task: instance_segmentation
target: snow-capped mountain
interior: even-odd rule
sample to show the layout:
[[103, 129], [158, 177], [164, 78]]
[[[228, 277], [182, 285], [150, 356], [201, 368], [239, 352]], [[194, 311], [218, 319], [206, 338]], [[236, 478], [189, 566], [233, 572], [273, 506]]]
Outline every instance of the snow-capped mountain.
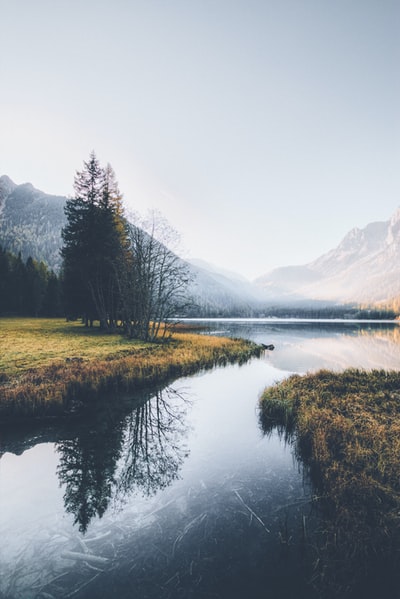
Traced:
[[279, 296], [287, 301], [301, 299], [327, 300], [342, 302], [384, 303], [400, 296], [400, 209], [398, 209], [389, 221], [369, 223], [364, 229], [354, 228], [348, 233], [337, 247], [307, 265], [286, 267], [273, 270], [257, 280], [256, 284], [264, 290], [265, 294]]

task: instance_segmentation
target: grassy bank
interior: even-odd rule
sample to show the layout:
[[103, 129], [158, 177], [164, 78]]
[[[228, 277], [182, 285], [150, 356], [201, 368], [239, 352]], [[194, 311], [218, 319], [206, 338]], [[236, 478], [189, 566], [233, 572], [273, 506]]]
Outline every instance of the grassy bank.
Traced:
[[390, 560], [399, 561], [400, 523], [400, 478], [399, 474], [400, 444], [400, 373], [396, 372], [348, 370], [342, 373], [323, 371], [305, 376], [294, 376], [265, 390], [261, 399], [261, 417], [264, 430], [269, 431], [278, 425], [294, 445], [295, 452], [308, 469], [312, 480], [321, 499], [319, 503], [324, 517], [323, 531], [319, 540], [318, 569], [319, 575], [337, 586], [337, 595], [345, 596], [345, 581], [368, 579], [371, 567], [379, 562], [386, 568]]
[[118, 335], [103, 334], [99, 329], [86, 329], [78, 323], [70, 323], [56, 319], [0, 319], [0, 326], [0, 417], [59, 415], [95, 398], [102, 392], [126, 391], [149, 384], [192, 373], [219, 364], [246, 360], [260, 352], [260, 348], [255, 344], [241, 340], [228, 339], [176, 332], [167, 344], [149, 344], [128, 340]]

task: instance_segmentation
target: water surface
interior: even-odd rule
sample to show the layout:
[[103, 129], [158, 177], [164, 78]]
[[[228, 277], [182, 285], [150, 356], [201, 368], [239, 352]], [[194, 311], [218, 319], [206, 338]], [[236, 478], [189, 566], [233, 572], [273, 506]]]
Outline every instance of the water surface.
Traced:
[[277, 433], [264, 437], [259, 425], [257, 403], [263, 388], [293, 373], [325, 367], [339, 369], [349, 366], [371, 368], [398, 368], [400, 361], [399, 331], [396, 324], [335, 322], [225, 321], [202, 322], [214, 334], [241, 336], [276, 346], [274, 350], [244, 365], [232, 365], [178, 380], [166, 389], [151, 389], [131, 397], [107, 399], [100, 411], [63, 424], [16, 431], [1, 431], [0, 490], [0, 598], [96, 597], [181, 598], [283, 597], [313, 597], [311, 564], [305, 559], [305, 541], [317, 518], [312, 489], [288, 447]]

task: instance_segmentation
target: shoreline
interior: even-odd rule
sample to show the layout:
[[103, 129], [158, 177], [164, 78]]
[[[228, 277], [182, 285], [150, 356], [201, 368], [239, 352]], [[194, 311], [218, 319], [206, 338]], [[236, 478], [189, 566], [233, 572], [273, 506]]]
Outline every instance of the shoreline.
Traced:
[[[10, 373], [0, 371], [0, 416], [4, 419], [17, 420], [21, 418], [47, 418], [75, 413], [86, 406], [94, 404], [103, 393], [112, 399], [112, 393], [122, 393], [178, 378], [220, 365], [246, 361], [252, 357], [261, 355], [263, 349], [256, 343], [239, 339], [224, 338], [183, 332], [178, 332], [168, 342], [156, 344], [128, 344], [122, 339], [123, 349], [118, 335], [113, 340], [109, 334], [106, 340], [116, 344], [105, 351], [100, 352], [98, 356], [74, 355], [64, 358], [52, 354], [50, 364], [43, 358], [43, 365], [30, 366], [28, 352], [25, 361], [29, 365], [13, 371], [10, 365]], [[72, 330], [78, 341], [89, 339], [90, 350], [96, 347], [96, 340], [101, 340], [103, 336], [76, 327]], [[61, 356], [63, 334], [58, 331]], [[66, 324], [65, 338], [69, 340], [70, 327]], [[15, 330], [12, 335], [24, 334]], [[30, 322], [24, 321], [28, 329]], [[24, 363], [23, 355], [18, 359]], [[59, 328], [60, 322], [53, 322]], [[48, 320], [43, 323], [48, 325]]]
[[355, 588], [365, 580], [365, 575], [374, 577], [385, 564], [396, 570], [400, 562], [393, 551], [400, 539], [400, 487], [398, 473], [398, 462], [400, 447], [400, 371], [346, 369], [340, 373], [324, 370], [302, 376], [293, 375], [283, 381], [265, 389], [260, 399], [260, 423], [265, 435], [276, 428], [289, 445], [316, 490], [316, 506], [322, 518], [322, 524], [314, 539], [314, 550], [318, 555], [318, 569], [314, 572], [315, 580], [335, 591], [334, 596], [345, 596], [344, 585], [351, 583]]

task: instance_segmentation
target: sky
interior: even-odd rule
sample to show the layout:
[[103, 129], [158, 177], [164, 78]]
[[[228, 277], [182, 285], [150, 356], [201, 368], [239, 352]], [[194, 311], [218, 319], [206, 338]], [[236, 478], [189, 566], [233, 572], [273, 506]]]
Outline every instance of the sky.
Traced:
[[400, 204], [400, 2], [393, 0], [108, 0], [0, 0], [0, 175], [6, 174], [17, 184], [29, 182], [46, 193], [72, 196], [74, 176], [93, 149], [102, 164], [112, 164], [128, 211], [159, 210], [182, 236], [183, 255], [187, 258], [199, 258], [253, 279], [276, 267], [307, 263], [336, 246], [350, 229], [390, 218]]

